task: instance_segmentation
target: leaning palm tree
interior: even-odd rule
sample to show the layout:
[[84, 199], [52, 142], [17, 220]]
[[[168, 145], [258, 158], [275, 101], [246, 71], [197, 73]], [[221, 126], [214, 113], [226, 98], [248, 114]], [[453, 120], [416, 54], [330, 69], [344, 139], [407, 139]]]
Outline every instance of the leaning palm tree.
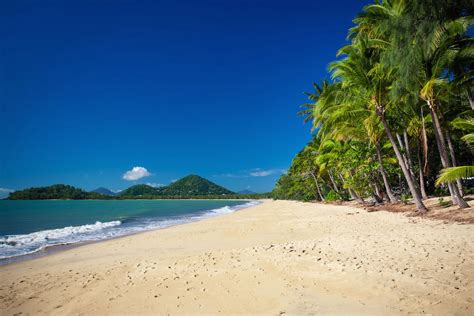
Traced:
[[323, 121], [319, 131], [320, 135], [324, 135], [323, 138], [328, 138], [339, 141], [355, 141], [364, 142], [368, 149], [373, 146], [378, 164], [378, 169], [384, 185], [386, 193], [390, 202], [396, 202], [397, 200], [392, 190], [384, 164], [385, 164], [382, 153], [383, 141], [383, 127], [374, 112], [369, 106], [367, 100], [359, 90], [355, 91], [349, 88], [344, 89], [341, 87], [338, 91], [339, 95], [338, 99], [342, 102], [333, 102], [331, 105], [321, 109], [318, 113], [319, 117], [315, 117], [316, 121]]
[[[314, 108], [316, 103], [321, 99], [322, 100], [329, 89], [330, 83], [325, 79], [322, 84], [318, 85], [317, 83], [313, 83], [314, 92], [304, 92], [307, 96], [311, 103], [306, 103], [301, 106], [303, 109], [297, 113], [300, 116], [304, 116], [304, 123], [310, 122], [308, 121], [314, 122], [316, 118], [315, 116], [315, 112]], [[316, 124], [313, 124], [313, 130], [318, 127]]]
[[403, 156], [392, 133], [392, 129], [388, 120], [388, 116], [393, 109], [393, 104], [389, 98], [389, 91], [393, 74], [391, 70], [384, 68], [380, 61], [380, 52], [379, 47], [384, 44], [379, 40], [372, 41], [365, 33], [360, 33], [354, 41], [352, 45], [348, 45], [340, 50], [339, 55], [345, 55], [344, 59], [332, 63], [330, 67], [334, 79], [342, 81], [342, 86], [347, 89], [351, 89], [357, 94], [364, 96], [367, 106], [377, 115], [392, 146], [417, 208], [421, 212], [427, 211], [415, 182], [413, 176], [405, 163]]
[[320, 201], [325, 201], [322, 189], [322, 185], [323, 183], [320, 177], [319, 166], [316, 162], [317, 151], [318, 143], [318, 138], [314, 137], [312, 141], [302, 150], [297, 154], [292, 163], [292, 172], [301, 177], [304, 178], [310, 177], [313, 180], [316, 187], [317, 196]]

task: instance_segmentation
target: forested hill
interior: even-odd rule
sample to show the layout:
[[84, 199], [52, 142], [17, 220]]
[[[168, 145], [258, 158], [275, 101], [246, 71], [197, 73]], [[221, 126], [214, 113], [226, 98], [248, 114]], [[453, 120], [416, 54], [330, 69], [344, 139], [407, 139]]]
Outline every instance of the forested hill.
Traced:
[[120, 192], [119, 195], [121, 197], [132, 198], [146, 196], [154, 196], [159, 194], [159, 189], [145, 184], [139, 184], [130, 187]]
[[11, 193], [8, 199], [15, 200], [65, 199], [172, 199], [201, 198], [206, 199], [221, 198], [236, 199], [234, 198], [250, 199], [268, 197], [268, 195], [262, 194], [237, 194], [202, 177], [195, 175], [189, 175], [167, 186], [157, 188], [143, 184], [134, 185], [114, 196], [92, 192], [87, 192], [81, 189], [68, 185], [59, 184], [46, 187], [29, 188]]
[[81, 189], [68, 185], [61, 184], [51, 185], [52, 186], [30, 188], [13, 192], [9, 195], [8, 199], [13, 200], [32, 200], [55, 199], [107, 199], [108, 197], [102, 194], [94, 192], [87, 192]]
[[235, 195], [235, 193], [206, 179], [196, 175], [190, 175], [176, 181], [168, 186], [159, 187], [157, 188], [142, 184], [133, 186], [121, 192], [120, 197], [125, 198], [183, 198], [206, 197], [212, 197], [216, 198], [221, 197], [225, 197], [231, 195]]
[[189, 175], [173, 183], [167, 187], [163, 188], [162, 193], [164, 195], [186, 195], [190, 196], [203, 195], [222, 195], [235, 194], [231, 191], [208, 180], [197, 175]]

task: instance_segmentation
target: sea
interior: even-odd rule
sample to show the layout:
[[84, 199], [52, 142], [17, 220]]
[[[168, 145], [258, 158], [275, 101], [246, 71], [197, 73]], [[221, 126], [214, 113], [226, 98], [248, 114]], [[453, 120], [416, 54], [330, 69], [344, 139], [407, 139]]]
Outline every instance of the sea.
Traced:
[[238, 200], [0, 200], [0, 261], [7, 261], [15, 257], [33, 254], [54, 246], [65, 245], [108, 239], [120, 236], [192, 222], [220, 215], [234, 212], [240, 209], [258, 204], [258, 201]]

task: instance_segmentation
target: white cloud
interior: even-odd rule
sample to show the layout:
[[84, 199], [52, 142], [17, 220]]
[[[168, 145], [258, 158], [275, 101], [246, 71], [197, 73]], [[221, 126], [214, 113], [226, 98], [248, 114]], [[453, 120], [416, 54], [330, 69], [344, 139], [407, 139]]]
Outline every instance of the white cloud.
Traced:
[[228, 173], [224, 174], [214, 175], [214, 177], [240, 178], [259, 177], [265, 177], [267, 176], [281, 174], [286, 173], [286, 169], [272, 169], [264, 170], [260, 168], [255, 168], [253, 169], [247, 170], [243, 170], [239, 172], [235, 173]]
[[135, 166], [130, 170], [124, 173], [123, 178], [122, 176], [123, 179], [128, 181], [132, 181], [140, 179], [144, 177], [150, 176], [152, 175], [146, 168], [138, 166]]
[[227, 174], [222, 174], [214, 175], [214, 177], [219, 177], [236, 178], [246, 178], [249, 176], [245, 174], [239, 174], [225, 173]]
[[146, 185], [157, 188], [158, 187], [162, 187], [166, 185], [159, 183], [153, 183], [147, 182], [149, 183], [145, 183]]
[[263, 170], [259, 168], [257, 168], [249, 174], [252, 177], [264, 177], [272, 175], [281, 174], [287, 173], [285, 169], [275, 169]]
[[255, 177], [265, 177], [271, 175], [275, 173], [274, 170], [263, 170], [261, 171], [255, 171], [250, 173], [250, 176]]

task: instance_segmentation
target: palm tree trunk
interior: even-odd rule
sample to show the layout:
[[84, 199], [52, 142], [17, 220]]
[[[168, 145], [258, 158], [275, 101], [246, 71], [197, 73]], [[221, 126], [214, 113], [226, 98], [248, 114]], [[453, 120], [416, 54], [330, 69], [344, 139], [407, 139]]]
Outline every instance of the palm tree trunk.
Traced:
[[354, 191], [350, 188], [348, 188], [349, 193], [353, 199], [357, 201], [357, 202], [361, 204], [365, 204], [365, 201]]
[[421, 134], [422, 139], [423, 159], [424, 164], [423, 167], [423, 174], [427, 174], [428, 170], [428, 140], [427, 135], [425, 122], [423, 110], [423, 107], [420, 107], [421, 111], [422, 123], [422, 136]]
[[421, 194], [423, 199], [427, 199], [428, 197], [426, 192], [425, 183], [425, 179], [424, 174], [422, 161], [421, 154], [421, 149], [420, 142], [418, 139], [417, 146], [417, 157], [419, 169], [419, 181]]
[[[449, 131], [447, 129], [446, 131], [446, 138], [450, 155], [453, 168], [457, 166], [457, 163], [454, 149], [450, 135]], [[460, 196], [464, 196], [464, 193], [462, 184], [460, 179], [457, 179], [456, 182], [460, 195]]]
[[372, 196], [377, 204], [383, 204], [383, 198], [379, 195], [378, 195], [376, 191], [377, 190], [376, 187], [372, 193]]
[[332, 175], [331, 171], [328, 171], [329, 176], [330, 180], [331, 184], [332, 183], [334, 191], [338, 193], [339, 191], [334, 179], [333, 175]]
[[[436, 111], [435, 106], [431, 101], [427, 101], [432, 119], [434, 128], [434, 132], [443, 168], [451, 167], [446, 148], [445, 139], [442, 127], [440, 123], [438, 115]], [[453, 183], [448, 183], [448, 186], [453, 203], [457, 204], [461, 208], [465, 208], [469, 207], [466, 201], [460, 195], [459, 191], [456, 185], [453, 185]]]
[[398, 144], [401, 150], [403, 161], [407, 169], [409, 168], [405, 153], [405, 150], [403, 142], [399, 133], [396, 133], [396, 137], [398, 142]]
[[386, 171], [383, 165], [383, 160], [382, 160], [380, 144], [378, 141], [376, 144], [376, 149], [377, 157], [380, 167], [379, 166], [379, 171], [382, 177], [384, 184], [386, 192], [390, 202], [393, 203], [397, 202], [397, 200], [394, 195], [390, 185]]
[[373, 185], [374, 189], [374, 191], [372, 193], [373, 198], [375, 199], [376, 203], [381, 204], [383, 203], [383, 192], [381, 196], [381, 191], [377, 182], [378, 181], [374, 181]]
[[411, 157], [411, 153], [409, 145], [409, 140], [407, 130], [405, 129], [403, 133], [405, 145], [405, 147], [407, 159], [409, 170], [411, 171], [413, 178], [416, 178], [415, 175], [412, 161]]
[[386, 120], [384, 113], [384, 109], [381, 105], [376, 107], [377, 114], [381, 120], [388, 138], [391, 143], [398, 161], [410, 190], [415, 204], [419, 212], [423, 213], [427, 212], [427, 209], [423, 202], [416, 186], [414, 180], [406, 166], [404, 162], [403, 157], [397, 145], [396, 141]]
[[312, 176], [315, 182], [317, 189], [318, 194], [320, 198], [320, 200], [324, 202], [325, 200], [321, 192], [319, 184], [316, 177], [313, 172], [310, 172], [310, 173]]
[[401, 151], [403, 159], [407, 169], [408, 169], [412, 176], [412, 178], [416, 178], [415, 177], [411, 164], [410, 158], [408, 152], [409, 154], [408, 143], [406, 146], [400, 134], [398, 132], [396, 135], [398, 142], [400, 146]]

